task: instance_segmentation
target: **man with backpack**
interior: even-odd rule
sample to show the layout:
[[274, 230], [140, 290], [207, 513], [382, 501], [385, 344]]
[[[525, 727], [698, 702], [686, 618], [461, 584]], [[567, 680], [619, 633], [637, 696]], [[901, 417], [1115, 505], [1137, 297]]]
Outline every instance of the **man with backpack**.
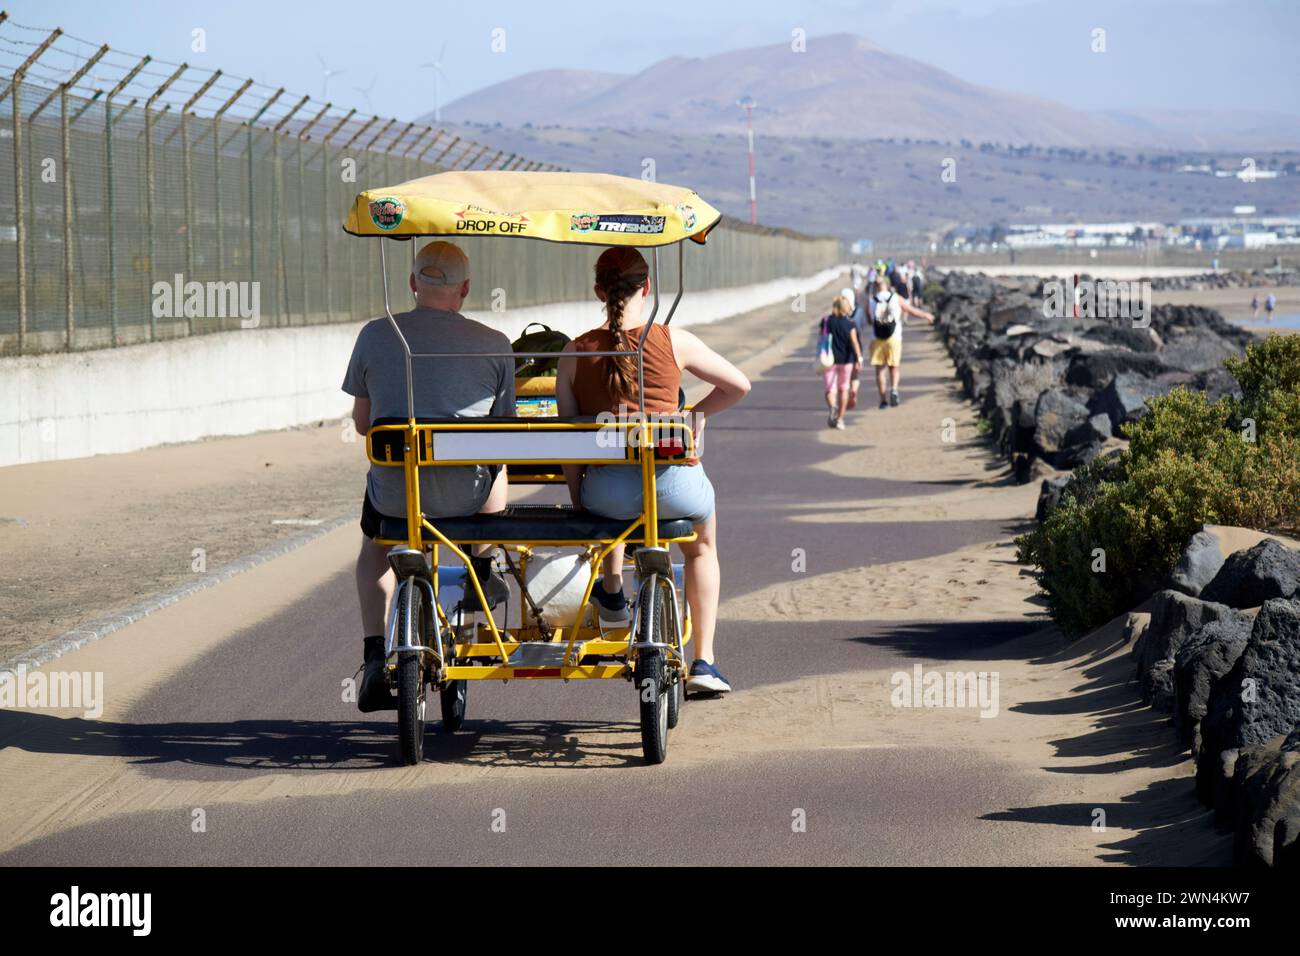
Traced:
[[899, 393], [903, 316], [910, 315], [933, 324], [935, 316], [914, 306], [894, 288], [889, 276], [881, 273], [877, 278], [876, 289], [872, 299], [871, 319], [872, 333], [869, 360], [875, 369], [881, 409], [899, 405]]

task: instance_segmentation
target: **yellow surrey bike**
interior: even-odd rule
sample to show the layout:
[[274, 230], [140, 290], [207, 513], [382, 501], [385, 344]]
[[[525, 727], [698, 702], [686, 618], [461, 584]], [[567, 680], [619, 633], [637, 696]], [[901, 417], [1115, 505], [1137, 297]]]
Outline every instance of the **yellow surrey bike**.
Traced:
[[[415, 414], [412, 360], [455, 361], [465, 353], [412, 352], [391, 311], [387, 287], [386, 242], [380, 243], [385, 312], [406, 353], [407, 419], [375, 422], [367, 436], [371, 464], [405, 469], [406, 519], [384, 519], [377, 542], [390, 547], [389, 559], [398, 579], [386, 635], [386, 672], [397, 693], [400, 755], [406, 765], [422, 760], [428, 690], [439, 693], [444, 731], [453, 732], [463, 725], [470, 680], [626, 679], [637, 689], [645, 761], [662, 763], [684, 699], [691, 620], [681, 590], [681, 566], [670, 561], [670, 543], [695, 540], [689, 520], [660, 520], [656, 507], [656, 467], [695, 458], [693, 431], [681, 416], [645, 416], [645, 409], [614, 422], [553, 417], [422, 419]], [[646, 335], [660, 313], [659, 246], [678, 245], [678, 288], [661, 321], [667, 326], [683, 296], [683, 242], [702, 243], [721, 215], [689, 189], [605, 174], [472, 171], [440, 174], [358, 194], [343, 225], [350, 235], [386, 239], [475, 236], [544, 240], [577, 245], [628, 245], [652, 249], [653, 308], [635, 348], [626, 352], [587, 352], [585, 356], [636, 355], [639, 384], [645, 381], [642, 356]], [[641, 470], [644, 508], [635, 520], [612, 520], [559, 505], [514, 505], [497, 514], [431, 519], [421, 510], [419, 469], [473, 465], [505, 465], [511, 484], [560, 484], [564, 465], [619, 465]], [[605, 556], [619, 544], [627, 545], [637, 584], [630, 623], [612, 626], [600, 620], [591, 596], [598, 569]], [[499, 546], [513, 600], [487, 612], [466, 612], [460, 604], [466, 587], [473, 589], [481, 608], [488, 605], [469, 557], [470, 545]], [[555, 352], [475, 353], [478, 357], [555, 359]], [[545, 395], [546, 382], [518, 382], [520, 395]]]

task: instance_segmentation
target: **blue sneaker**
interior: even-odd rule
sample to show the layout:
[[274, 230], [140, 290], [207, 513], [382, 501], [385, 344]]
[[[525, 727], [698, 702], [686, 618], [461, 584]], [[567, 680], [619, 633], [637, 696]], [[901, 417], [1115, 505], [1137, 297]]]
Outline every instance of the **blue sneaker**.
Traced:
[[701, 659], [697, 659], [692, 663], [687, 683], [687, 689], [692, 691], [712, 693], [723, 693], [730, 692], [732, 688], [728, 681], [715, 666]]

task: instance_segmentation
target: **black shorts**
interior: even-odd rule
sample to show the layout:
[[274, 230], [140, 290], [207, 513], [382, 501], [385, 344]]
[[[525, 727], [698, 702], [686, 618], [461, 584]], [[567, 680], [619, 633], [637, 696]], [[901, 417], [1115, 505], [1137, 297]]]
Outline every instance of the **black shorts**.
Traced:
[[[380, 532], [381, 522], [386, 516], [377, 511], [370, 498], [367, 490], [364, 496], [360, 519], [360, 527], [363, 534], [368, 538], [373, 539], [379, 536]], [[494, 483], [502, 467], [501, 465], [486, 465], [490, 473], [490, 485]], [[396, 520], [406, 521], [404, 515]]]
[[364, 496], [360, 520], [360, 527], [366, 538], [373, 539], [379, 535], [381, 521], [383, 517], [374, 507], [367, 490]]

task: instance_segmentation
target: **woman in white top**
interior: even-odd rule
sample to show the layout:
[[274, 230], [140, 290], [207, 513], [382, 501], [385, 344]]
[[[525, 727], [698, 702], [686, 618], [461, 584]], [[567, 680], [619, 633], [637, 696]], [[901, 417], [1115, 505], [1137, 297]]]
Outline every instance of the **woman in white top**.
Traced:
[[898, 405], [902, 340], [902, 327], [905, 315], [910, 315], [934, 325], [934, 317], [931, 313], [915, 307], [893, 289], [888, 275], [882, 272], [876, 276], [876, 289], [873, 297], [872, 332], [869, 361], [875, 367], [877, 384], [880, 395], [880, 409]]

